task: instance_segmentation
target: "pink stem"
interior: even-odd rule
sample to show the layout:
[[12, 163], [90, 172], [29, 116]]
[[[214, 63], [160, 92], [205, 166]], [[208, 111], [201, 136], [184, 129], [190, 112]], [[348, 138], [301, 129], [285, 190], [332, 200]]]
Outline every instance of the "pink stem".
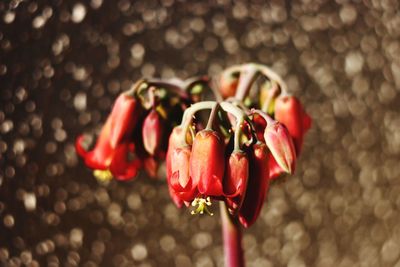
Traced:
[[224, 247], [225, 267], [245, 267], [244, 262], [243, 251], [241, 242], [242, 238], [240, 225], [237, 220], [236, 220], [230, 215], [224, 202], [220, 201], [220, 208], [222, 225], [223, 239]]
[[254, 81], [257, 78], [258, 70], [255, 64], [248, 64], [244, 65], [241, 71], [239, 79], [239, 83], [236, 91], [235, 98], [241, 101], [243, 101], [247, 95]]

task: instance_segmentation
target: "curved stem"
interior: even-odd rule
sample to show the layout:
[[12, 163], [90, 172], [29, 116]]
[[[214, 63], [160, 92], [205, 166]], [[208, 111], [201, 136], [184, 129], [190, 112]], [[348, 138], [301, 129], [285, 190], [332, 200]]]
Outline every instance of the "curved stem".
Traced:
[[215, 101], [203, 101], [192, 105], [188, 108], [185, 111], [182, 118], [181, 126], [183, 129], [187, 129], [189, 126], [195, 113], [201, 110], [208, 109], [212, 109], [213, 107], [217, 102]]
[[276, 82], [272, 81], [272, 88], [270, 88], [265, 101], [261, 109], [263, 112], [268, 113], [268, 110], [272, 101], [278, 96], [280, 92], [278, 84]]
[[211, 111], [211, 114], [210, 114], [208, 122], [205, 129], [210, 130], [212, 129], [212, 126], [218, 111], [219, 106], [218, 102], [216, 102]]
[[128, 96], [133, 97], [136, 93], [139, 88], [144, 84], [147, 84], [145, 79], [141, 79], [139, 80], [132, 85], [127, 91], [126, 91], [122, 93]]
[[236, 91], [235, 98], [241, 101], [245, 100], [244, 99], [248, 93], [253, 83], [256, 78], [259, 71], [257, 65], [253, 64], [247, 64], [242, 66], [242, 70], [240, 74], [239, 81], [239, 83]]
[[240, 143], [241, 125], [243, 124], [245, 115], [242, 110], [237, 107], [234, 105], [228, 102], [224, 102], [220, 103], [221, 106], [225, 111], [230, 113], [235, 116], [236, 120], [236, 124], [234, 134], [234, 151], [239, 151], [240, 149]]
[[220, 203], [220, 209], [222, 226], [223, 238], [224, 249], [225, 265], [227, 267], [244, 267], [244, 262], [243, 251], [241, 242], [242, 238], [240, 225], [237, 220], [232, 217], [229, 213], [225, 204], [222, 200]]
[[188, 108], [185, 111], [182, 118], [182, 121], [179, 127], [181, 127], [183, 131], [181, 145], [187, 145], [186, 140], [186, 134], [189, 128], [195, 113], [201, 110], [207, 109], [211, 109], [218, 103], [214, 101], [203, 101], [192, 105]]
[[184, 89], [183, 91], [183, 85], [184, 85], [183, 81], [177, 80], [172, 81], [168, 81], [160, 79], [155, 78], [151, 78], [146, 81], [150, 86], [161, 87], [162, 87], [180, 97], [188, 101], [190, 98], [188, 94]]
[[281, 89], [283, 95], [288, 95], [288, 89], [287, 85], [283, 80], [280, 75], [268, 67], [264, 65], [258, 64], [256, 64], [257, 68], [260, 72], [271, 80], [274, 81], [276, 81]]
[[253, 109], [251, 112], [253, 114], [258, 114], [266, 121], [267, 125], [267, 126], [276, 122], [276, 121], [269, 116], [269, 115], [264, 112], [260, 110]]

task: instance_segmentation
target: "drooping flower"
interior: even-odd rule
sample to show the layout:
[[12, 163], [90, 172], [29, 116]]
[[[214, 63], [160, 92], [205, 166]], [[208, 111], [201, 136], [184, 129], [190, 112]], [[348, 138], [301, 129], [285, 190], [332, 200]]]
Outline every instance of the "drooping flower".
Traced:
[[127, 94], [123, 93], [118, 97], [110, 114], [102, 129], [93, 149], [88, 152], [81, 143], [85, 140], [83, 136], [78, 137], [76, 141], [76, 150], [79, 155], [83, 157], [87, 166], [95, 170], [95, 174], [101, 178], [110, 177], [110, 174], [118, 179], [125, 180], [134, 177], [141, 164], [138, 159], [130, 159], [130, 155], [135, 152], [135, 146], [132, 139], [133, 129], [138, 117], [139, 111], [138, 105], [136, 99]]
[[189, 186], [187, 186], [190, 178], [189, 173], [190, 154], [191, 146], [190, 147], [191, 141], [190, 135], [186, 134], [186, 139], [184, 139], [184, 132], [181, 127], [177, 126], [171, 132], [168, 143], [168, 148], [166, 156], [166, 171], [169, 193], [177, 207], [181, 208], [185, 201], [190, 202], [195, 197], [196, 187], [197, 185], [190, 182]]
[[265, 196], [269, 186], [269, 175], [268, 160], [269, 154], [267, 146], [263, 142], [258, 142], [251, 147], [249, 158], [249, 176], [246, 193], [244, 198], [243, 203], [239, 211], [239, 220], [243, 226], [247, 228], [255, 222], [259, 215], [264, 202]]
[[198, 187], [198, 181], [193, 179], [193, 178], [190, 174], [190, 163], [192, 151], [190, 146], [185, 146], [174, 149], [171, 155], [172, 164], [171, 165], [170, 175], [168, 179], [170, 186], [172, 190], [172, 194], [178, 198], [182, 201], [190, 202], [197, 196], [198, 192], [197, 185]]
[[190, 175], [194, 181], [198, 184], [199, 193], [208, 196], [223, 196], [223, 183], [225, 159], [224, 157], [225, 145], [223, 140], [219, 134], [212, 130], [205, 129], [197, 133], [192, 145], [192, 154], [190, 160]]
[[292, 96], [283, 96], [277, 98], [275, 102], [275, 114], [274, 116], [276, 120], [284, 124], [287, 128], [289, 132], [293, 139], [296, 150], [297, 156], [301, 151], [305, 134], [311, 126], [311, 119], [309, 115], [305, 112], [300, 102], [296, 97]]
[[[299, 156], [302, 148], [304, 136], [311, 126], [311, 119], [309, 115], [305, 112], [300, 102], [296, 97], [292, 96], [282, 96], [275, 99], [274, 118], [286, 126], [291, 137], [292, 137], [294, 146], [295, 146], [296, 156]], [[270, 178], [275, 179], [282, 175], [285, 171], [282, 167], [281, 168], [274, 157], [270, 157], [269, 161], [270, 171]]]
[[247, 187], [248, 180], [249, 176], [249, 161], [247, 155], [244, 151], [233, 151], [229, 157], [226, 166], [226, 170], [225, 174], [223, 188], [224, 186], [224, 194], [226, 198], [226, 203], [231, 213], [235, 213], [241, 206], [243, 202]]

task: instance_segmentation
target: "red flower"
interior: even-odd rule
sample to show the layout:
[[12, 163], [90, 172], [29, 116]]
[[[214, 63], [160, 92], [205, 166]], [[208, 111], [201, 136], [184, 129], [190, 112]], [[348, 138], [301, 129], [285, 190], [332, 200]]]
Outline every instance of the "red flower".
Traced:
[[269, 178], [268, 159], [269, 155], [267, 146], [263, 142], [258, 142], [252, 146], [250, 153], [249, 160], [250, 165], [249, 168], [250, 175], [249, 176], [246, 193], [244, 198], [243, 203], [239, 211], [239, 220], [243, 226], [247, 228], [255, 222], [259, 215], [264, 202], [264, 199], [269, 186]]
[[[114, 106], [101, 131], [93, 150], [87, 151], [82, 147], [83, 136], [78, 137], [76, 141], [76, 149], [79, 155], [83, 157], [87, 166], [92, 169], [104, 171], [110, 173], [118, 179], [126, 180], [135, 176], [142, 163], [137, 159], [129, 160], [129, 156], [135, 152], [135, 146], [132, 140], [133, 129], [138, 117], [138, 112], [137, 101], [132, 97], [122, 93], [117, 99]], [[102, 172], [97, 171], [99, 178], [112, 178]]]
[[249, 161], [247, 156], [245, 152], [241, 151], [234, 151], [230, 156], [228, 162], [226, 166], [226, 171], [224, 181], [224, 194], [226, 198], [226, 203], [231, 213], [235, 213], [241, 206], [246, 192], [248, 180], [249, 172]]
[[[292, 96], [284, 96], [276, 98], [275, 107], [275, 119], [284, 124], [287, 128], [289, 133], [292, 137], [296, 152], [296, 157], [300, 154], [302, 147], [303, 143], [303, 139], [305, 134], [311, 126], [311, 120], [310, 115], [306, 114], [301, 104], [298, 99]], [[270, 178], [275, 179], [285, 172], [279, 165], [273, 157], [270, 157], [269, 161], [270, 173]]]
[[285, 96], [281, 97], [278, 97], [275, 102], [275, 119], [285, 125], [293, 139], [296, 150], [297, 156], [301, 151], [304, 136], [306, 132], [311, 126], [311, 119], [309, 115], [305, 113], [304, 109], [301, 104], [299, 100], [295, 97], [291, 96]]
[[223, 186], [222, 186], [224, 174], [224, 166], [225, 162], [224, 155], [225, 146], [224, 141], [216, 131], [206, 129], [197, 133], [193, 142], [192, 153], [190, 160], [190, 175], [195, 183], [198, 184], [198, 189], [199, 193], [208, 196], [213, 196], [218, 197], [223, 195]]
[[191, 154], [192, 154], [190, 146], [186, 146], [181, 148], [175, 148], [171, 154], [171, 164], [170, 175], [168, 179], [174, 200], [179, 199], [178, 204], [184, 201], [190, 202], [196, 197], [198, 193], [197, 186], [197, 181], [193, 179], [190, 175], [189, 166], [190, 166]]

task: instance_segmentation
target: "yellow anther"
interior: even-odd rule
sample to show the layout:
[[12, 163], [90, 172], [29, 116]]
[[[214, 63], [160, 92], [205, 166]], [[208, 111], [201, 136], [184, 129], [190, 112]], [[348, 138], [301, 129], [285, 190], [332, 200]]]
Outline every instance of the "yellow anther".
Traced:
[[192, 201], [191, 206], [196, 207], [197, 205], [197, 208], [191, 212], [192, 215], [199, 214], [204, 214], [205, 211], [208, 215], [213, 216], [213, 213], [209, 211], [208, 206], [211, 206], [212, 204], [210, 197], [205, 197], [207, 198], [198, 197], [200, 198], [196, 198]]
[[102, 182], [106, 182], [110, 181], [113, 177], [112, 173], [108, 170], [94, 170], [93, 175], [96, 177], [98, 181]]

